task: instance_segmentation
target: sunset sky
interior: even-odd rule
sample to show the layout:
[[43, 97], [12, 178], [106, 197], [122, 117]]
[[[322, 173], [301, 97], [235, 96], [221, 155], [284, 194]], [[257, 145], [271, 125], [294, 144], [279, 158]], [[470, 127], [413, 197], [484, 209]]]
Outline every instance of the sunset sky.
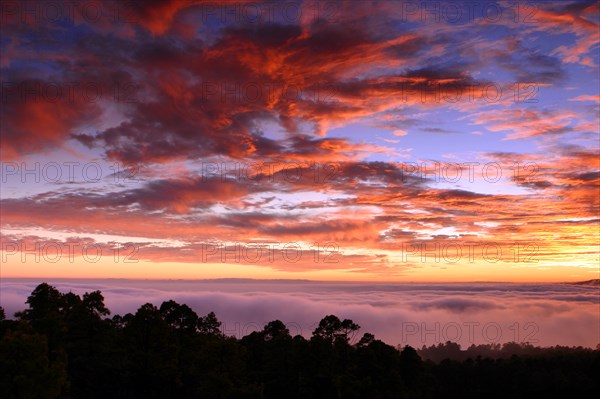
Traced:
[[565, 282], [599, 278], [600, 165], [599, 116], [600, 86], [599, 7], [596, 1], [535, 2], [372, 2], [368, 1], [259, 3], [237, 1], [225, 6], [201, 1], [79, 1], [76, 7], [60, 1], [36, 2], [1, 2], [1, 200], [2, 278], [86, 278], [181, 279], [235, 278], [389, 282]]

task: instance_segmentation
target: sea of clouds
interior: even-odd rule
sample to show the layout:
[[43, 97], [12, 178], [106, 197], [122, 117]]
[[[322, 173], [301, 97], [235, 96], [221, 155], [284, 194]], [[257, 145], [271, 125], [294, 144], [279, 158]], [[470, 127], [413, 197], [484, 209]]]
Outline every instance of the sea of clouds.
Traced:
[[[511, 341], [526, 342], [542, 346], [562, 345], [596, 347], [600, 342], [600, 288], [565, 284], [453, 283], [395, 283], [391, 284], [311, 282], [306, 281], [216, 280], [172, 280], [166, 281], [134, 280], [85, 280], [51, 279], [47, 281], [63, 292], [71, 291], [78, 294], [100, 289], [112, 314], [134, 313], [140, 305], [149, 302], [159, 306], [161, 302], [171, 299], [188, 305], [202, 316], [213, 310], [221, 322], [224, 334], [240, 337], [262, 328], [266, 322], [277, 319], [286, 323], [292, 335], [299, 334], [309, 338], [321, 318], [329, 314], [351, 319], [362, 327], [353, 338], [355, 342], [365, 332], [373, 333], [378, 338], [392, 345], [411, 345], [417, 347], [451, 341], [459, 342], [464, 348], [471, 344], [502, 343]], [[26, 307], [25, 300], [40, 281], [27, 279], [3, 279], [0, 283], [0, 303], [9, 317]]]

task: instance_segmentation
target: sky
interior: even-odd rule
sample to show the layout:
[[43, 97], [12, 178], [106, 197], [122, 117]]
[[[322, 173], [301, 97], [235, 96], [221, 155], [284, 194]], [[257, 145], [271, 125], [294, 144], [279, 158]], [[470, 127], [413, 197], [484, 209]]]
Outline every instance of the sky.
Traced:
[[1, 279], [216, 279], [220, 278], [289, 279], [348, 282], [487, 282], [546, 283], [579, 281], [600, 278], [599, 7], [596, 1], [573, 1], [526, 3], [504, 2], [329, 1], [216, 3], [191, 0], [42, 2], [6, 0], [0, 5], [1, 139]]

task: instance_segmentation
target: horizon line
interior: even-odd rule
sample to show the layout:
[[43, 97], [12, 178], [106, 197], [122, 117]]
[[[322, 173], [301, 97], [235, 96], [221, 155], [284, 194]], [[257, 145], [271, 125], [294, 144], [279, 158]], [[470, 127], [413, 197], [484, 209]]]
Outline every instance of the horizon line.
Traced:
[[95, 281], [99, 280], [118, 281], [149, 281], [164, 282], [168, 281], [177, 282], [250, 282], [295, 283], [325, 283], [348, 284], [562, 284], [590, 282], [600, 282], [600, 278], [584, 279], [569, 281], [564, 280], [548, 281], [492, 281], [488, 280], [456, 281], [442, 281], [438, 280], [418, 281], [386, 281], [376, 280], [372, 281], [366, 280], [324, 280], [302, 279], [284, 279], [280, 278], [268, 279], [247, 278], [243, 277], [205, 278], [190, 279], [184, 278], [150, 278], [108, 277], [8, 277], [4, 277], [0, 276], [0, 283], [4, 280], [60, 280]]

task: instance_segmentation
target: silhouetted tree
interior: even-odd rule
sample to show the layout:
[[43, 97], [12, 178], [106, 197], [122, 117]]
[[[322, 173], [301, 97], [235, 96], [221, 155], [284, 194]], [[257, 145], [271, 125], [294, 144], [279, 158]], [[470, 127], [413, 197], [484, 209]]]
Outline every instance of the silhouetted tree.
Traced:
[[198, 329], [201, 334], [210, 335], [214, 336], [221, 335], [221, 331], [220, 328], [222, 323], [218, 320], [214, 312], [210, 312], [210, 313], [203, 317], [199, 317], [197, 325]]
[[361, 326], [348, 319], [344, 319], [342, 322], [336, 315], [328, 315], [321, 320], [317, 328], [314, 330], [313, 335], [324, 339], [331, 342], [341, 340], [347, 343], [351, 337], [349, 335], [359, 330]]
[[26, 301], [30, 308], [16, 314], [18, 317], [29, 322], [35, 332], [45, 335], [47, 339], [49, 351], [51, 356], [58, 355], [66, 329], [64, 318], [64, 309], [68, 304], [64, 296], [54, 287], [46, 283], [42, 283], [36, 287]]
[[167, 324], [174, 329], [185, 331], [191, 333], [195, 332], [197, 328], [198, 316], [193, 310], [186, 305], [181, 305], [172, 300], [162, 303], [160, 307], [160, 313]]

